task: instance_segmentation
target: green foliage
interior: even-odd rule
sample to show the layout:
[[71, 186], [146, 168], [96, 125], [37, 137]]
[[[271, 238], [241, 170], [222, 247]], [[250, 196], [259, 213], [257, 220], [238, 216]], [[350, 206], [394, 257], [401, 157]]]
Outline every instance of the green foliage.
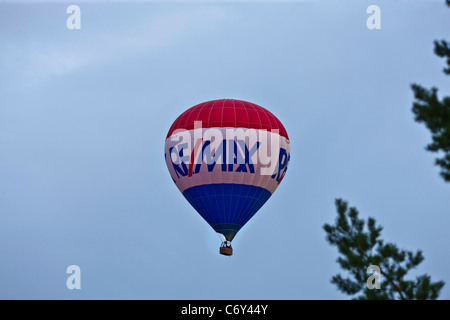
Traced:
[[[348, 203], [338, 198], [335, 203], [338, 215], [334, 225], [325, 224], [323, 228], [327, 234], [327, 239], [330, 244], [337, 246], [340, 255], [337, 260], [343, 270], [347, 270], [350, 276], [345, 278], [340, 274], [333, 277], [331, 282], [337, 286], [339, 290], [349, 295], [363, 294], [355, 298], [364, 300], [409, 299], [436, 299], [444, 285], [443, 281], [432, 283], [429, 275], [422, 275], [413, 280], [406, 280], [405, 277], [409, 271], [419, 265], [424, 259], [421, 251], [413, 252], [399, 249], [395, 244], [387, 243], [380, 239], [382, 227], [376, 225], [375, 219], [368, 218], [367, 223], [362, 219], [358, 218], [358, 212], [356, 208], [348, 207]], [[368, 289], [366, 283], [370, 274], [366, 274], [367, 268], [372, 265], [380, 267], [381, 279], [380, 289]]]
[[[415, 120], [420, 123], [423, 122], [430, 131], [432, 135], [432, 142], [427, 146], [427, 150], [434, 152], [442, 152], [443, 156], [435, 161], [436, 165], [441, 166], [441, 175], [448, 183], [450, 180], [450, 97], [445, 97], [440, 101], [437, 95], [438, 88], [433, 87], [430, 89], [426, 89], [416, 83], [411, 85], [416, 100], [413, 104], [412, 110], [415, 116]], [[434, 41], [434, 51], [436, 55], [442, 58], [446, 58], [447, 67], [444, 67], [443, 72], [450, 76], [450, 43], [443, 40], [439, 41]], [[446, 0], [446, 4], [450, 7], [450, 0]]]
[[423, 122], [430, 131], [432, 135], [432, 142], [426, 147], [428, 151], [436, 152], [440, 151], [444, 153], [443, 157], [437, 158], [435, 163], [441, 167], [441, 175], [446, 182], [450, 181], [450, 97], [445, 97], [441, 102], [437, 96], [437, 89], [433, 87], [429, 90], [422, 87], [414, 83], [411, 87], [412, 87], [416, 101], [413, 105], [413, 114], [414, 112], [416, 122]]

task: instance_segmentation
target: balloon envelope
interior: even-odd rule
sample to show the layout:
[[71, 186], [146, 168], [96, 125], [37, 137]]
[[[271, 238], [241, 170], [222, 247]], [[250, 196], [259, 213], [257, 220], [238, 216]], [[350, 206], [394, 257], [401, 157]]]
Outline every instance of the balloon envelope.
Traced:
[[171, 176], [177, 187], [193, 207], [215, 231], [224, 235], [227, 240], [231, 241], [239, 230], [247, 223], [272, 195], [285, 175], [290, 159], [290, 147], [289, 138], [283, 125], [272, 113], [258, 105], [246, 101], [230, 99], [221, 99], [201, 103], [185, 111], [173, 123], [166, 137], [165, 148], [165, 160]]

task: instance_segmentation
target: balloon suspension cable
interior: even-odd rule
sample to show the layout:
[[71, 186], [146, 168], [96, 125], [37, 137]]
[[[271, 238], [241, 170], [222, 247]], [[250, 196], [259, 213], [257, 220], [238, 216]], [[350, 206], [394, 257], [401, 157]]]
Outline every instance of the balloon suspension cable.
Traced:
[[224, 243], [222, 242], [226, 241], [226, 239], [224, 235], [220, 233], [216, 232], [217, 235], [220, 242], [220, 243]]

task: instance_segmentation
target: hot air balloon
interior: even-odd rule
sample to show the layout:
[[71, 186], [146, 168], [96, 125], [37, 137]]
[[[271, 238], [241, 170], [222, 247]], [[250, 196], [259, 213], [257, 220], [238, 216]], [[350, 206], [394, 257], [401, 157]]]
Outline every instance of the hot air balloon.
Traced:
[[284, 177], [290, 160], [290, 142], [284, 126], [271, 112], [254, 103], [233, 99], [219, 99], [198, 104], [185, 111], [174, 121], [167, 134], [165, 144], [165, 160], [171, 176], [174, 182], [183, 195], [192, 206], [215, 231], [223, 235], [225, 239], [220, 247], [219, 253], [230, 256], [233, 252], [231, 242], [241, 228], [248, 222], [273, 194]]

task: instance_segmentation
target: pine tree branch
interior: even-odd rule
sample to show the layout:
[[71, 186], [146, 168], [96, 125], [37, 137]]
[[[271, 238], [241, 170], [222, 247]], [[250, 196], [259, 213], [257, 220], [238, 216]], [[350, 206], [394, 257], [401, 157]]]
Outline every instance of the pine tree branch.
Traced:
[[399, 293], [401, 299], [404, 300], [406, 299], [404, 297], [402, 291], [399, 286], [395, 283], [393, 279], [386, 274], [380, 266], [380, 273], [387, 278], [387, 279], [391, 284], [395, 290]]
[[[378, 226], [373, 218], [369, 218], [367, 224], [368, 232], [364, 230], [365, 221], [358, 218], [358, 212], [356, 208], [348, 206], [346, 202], [341, 199], [336, 199], [336, 204], [338, 216], [334, 225], [325, 224], [324, 229], [327, 234], [327, 240], [333, 245], [337, 245], [340, 255], [337, 260], [342, 269], [349, 271], [351, 277], [343, 279], [341, 275], [334, 276], [331, 282], [346, 294], [353, 295], [363, 290], [364, 295], [358, 297], [358, 299], [399, 299], [403, 300], [414, 299], [436, 299], [441, 289], [444, 285], [443, 281], [433, 283], [428, 275], [418, 277], [416, 281], [403, 280], [408, 271], [418, 265], [424, 260], [421, 250], [414, 253], [410, 251], [399, 250], [395, 244], [385, 243], [379, 238], [382, 227]], [[381, 290], [375, 290], [364, 289], [366, 281], [365, 268], [370, 265], [375, 265], [379, 267], [380, 273], [384, 278]], [[372, 254], [374, 248], [376, 253]]]
[[[380, 272], [383, 276], [387, 277], [386, 278], [392, 286], [399, 294], [401, 299], [404, 300], [405, 300], [401, 289], [400, 288], [389, 275], [385, 273], [381, 267], [380, 268]], [[358, 253], [364, 257], [367, 261], [367, 264], [371, 263], [371, 260], [373, 260], [373, 258], [368, 256], [367, 255], [364, 251], [359, 248], [358, 249]]]

